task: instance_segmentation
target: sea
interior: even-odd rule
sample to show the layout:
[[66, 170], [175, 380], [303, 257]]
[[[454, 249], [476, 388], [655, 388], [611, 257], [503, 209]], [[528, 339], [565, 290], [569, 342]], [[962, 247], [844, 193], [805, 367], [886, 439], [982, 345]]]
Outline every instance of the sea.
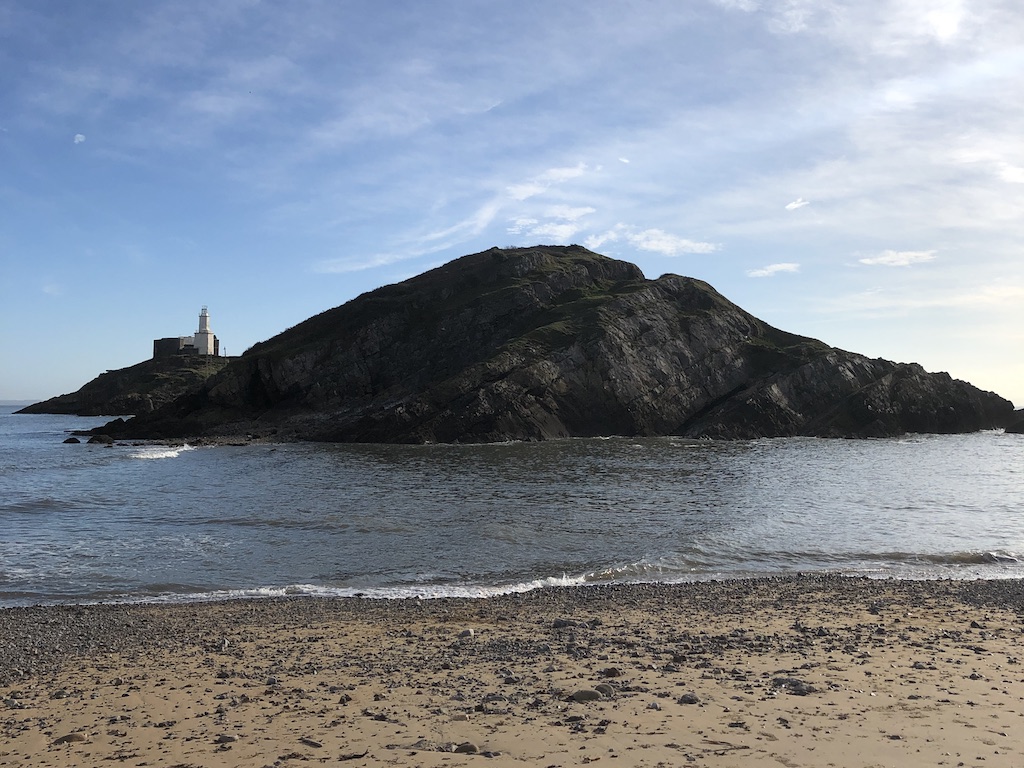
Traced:
[[92, 428], [108, 419], [50, 415], [18, 415], [3, 407], [0, 411], [0, 607], [69, 603], [193, 601], [288, 595], [391, 598], [494, 595], [567, 585], [711, 580], [821, 572], [899, 579], [995, 579], [1024, 577], [1024, 436], [999, 432], [857, 440], [795, 438], [728, 441], [624, 437], [481, 445], [271, 444], [208, 447], [143, 444], [64, 444], [71, 431]]

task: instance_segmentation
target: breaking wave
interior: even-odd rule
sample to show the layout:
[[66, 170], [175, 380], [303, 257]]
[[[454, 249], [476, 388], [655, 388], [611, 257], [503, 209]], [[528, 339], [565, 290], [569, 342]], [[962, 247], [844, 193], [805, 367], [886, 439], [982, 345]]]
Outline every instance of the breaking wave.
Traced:
[[168, 446], [147, 446], [141, 447], [133, 451], [129, 454], [130, 458], [149, 460], [175, 458], [184, 452], [195, 450], [195, 446], [186, 445], [172, 447]]

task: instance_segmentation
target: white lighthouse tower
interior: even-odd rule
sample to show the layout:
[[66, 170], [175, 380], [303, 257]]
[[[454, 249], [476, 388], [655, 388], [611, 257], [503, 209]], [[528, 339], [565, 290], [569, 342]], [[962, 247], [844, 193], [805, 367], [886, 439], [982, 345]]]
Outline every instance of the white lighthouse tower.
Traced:
[[198, 355], [215, 355], [216, 353], [214, 334], [209, 330], [209, 316], [207, 307], [203, 305], [199, 318], [199, 327], [194, 337], [194, 346]]

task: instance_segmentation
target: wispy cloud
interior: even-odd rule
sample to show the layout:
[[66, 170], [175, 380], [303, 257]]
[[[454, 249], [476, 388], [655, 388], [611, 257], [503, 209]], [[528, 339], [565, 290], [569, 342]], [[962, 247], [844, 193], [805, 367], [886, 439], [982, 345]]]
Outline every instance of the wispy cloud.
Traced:
[[582, 229], [581, 219], [596, 212], [593, 207], [585, 206], [574, 207], [566, 205], [555, 205], [544, 210], [543, 215], [547, 220], [542, 222], [536, 218], [524, 217], [517, 218], [506, 231], [510, 234], [541, 238], [546, 242], [562, 244], [567, 242]]
[[514, 200], [523, 201], [546, 192], [554, 185], [582, 176], [587, 170], [586, 164], [580, 163], [575, 166], [551, 168], [528, 180], [506, 187], [506, 191], [509, 197]]
[[787, 262], [768, 265], [758, 269], [748, 270], [746, 274], [750, 277], [757, 278], [771, 277], [779, 273], [794, 273], [799, 272], [800, 266], [798, 263]]
[[809, 204], [810, 201], [806, 200], [802, 198], [797, 198], [797, 199], [789, 203], [785, 206], [785, 209], [790, 211], [799, 209]]
[[860, 264], [900, 267], [931, 261], [935, 258], [936, 250], [920, 251], [906, 251], [886, 250], [875, 256], [862, 258], [858, 260]]
[[719, 250], [720, 246], [713, 243], [697, 241], [669, 233], [659, 229], [638, 230], [630, 225], [619, 223], [613, 228], [601, 234], [589, 236], [584, 242], [589, 249], [596, 250], [608, 242], [623, 241], [640, 250], [656, 253], [666, 256], [678, 256], [684, 254], [705, 254]]
[[629, 242], [638, 248], [668, 256], [676, 256], [686, 253], [701, 254], [714, 252], [720, 247], [715, 244], [696, 241], [671, 234], [658, 229], [649, 229], [626, 235]]
[[323, 260], [312, 266], [313, 272], [323, 274], [342, 274], [358, 272], [394, 264], [410, 258], [407, 254], [375, 254], [367, 257], [346, 257]]
[[1018, 308], [1024, 303], [1024, 285], [1010, 283], [976, 286], [963, 291], [947, 290], [923, 295], [920, 291], [888, 290], [876, 288], [845, 295], [824, 303], [828, 310], [838, 312], [901, 314], [922, 310], [942, 309], [999, 310], [1009, 307]]

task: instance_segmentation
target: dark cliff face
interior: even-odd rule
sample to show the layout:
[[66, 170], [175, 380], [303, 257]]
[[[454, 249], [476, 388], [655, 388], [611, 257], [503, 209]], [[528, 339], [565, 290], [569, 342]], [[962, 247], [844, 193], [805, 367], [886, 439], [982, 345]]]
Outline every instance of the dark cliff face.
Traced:
[[61, 395], [27, 407], [17, 412], [28, 414], [67, 414], [83, 416], [146, 414], [189, 393], [197, 391], [205, 380], [223, 368], [228, 362], [227, 358], [197, 357], [180, 356], [147, 360], [130, 367], [105, 372], [72, 393]]
[[796, 435], [879, 436], [913, 431], [954, 432], [993, 427], [1008, 421], [1011, 403], [942, 374], [927, 374], [918, 366], [872, 360], [772, 328], [735, 306], [702, 281], [673, 275], [647, 281], [637, 267], [571, 246], [486, 251], [460, 259], [402, 283], [382, 288], [312, 318], [253, 348], [192, 394], [127, 424], [122, 433], [150, 437], [278, 430], [282, 437], [335, 441], [399, 442], [524, 440], [606, 435], [672, 435], [729, 438]]

